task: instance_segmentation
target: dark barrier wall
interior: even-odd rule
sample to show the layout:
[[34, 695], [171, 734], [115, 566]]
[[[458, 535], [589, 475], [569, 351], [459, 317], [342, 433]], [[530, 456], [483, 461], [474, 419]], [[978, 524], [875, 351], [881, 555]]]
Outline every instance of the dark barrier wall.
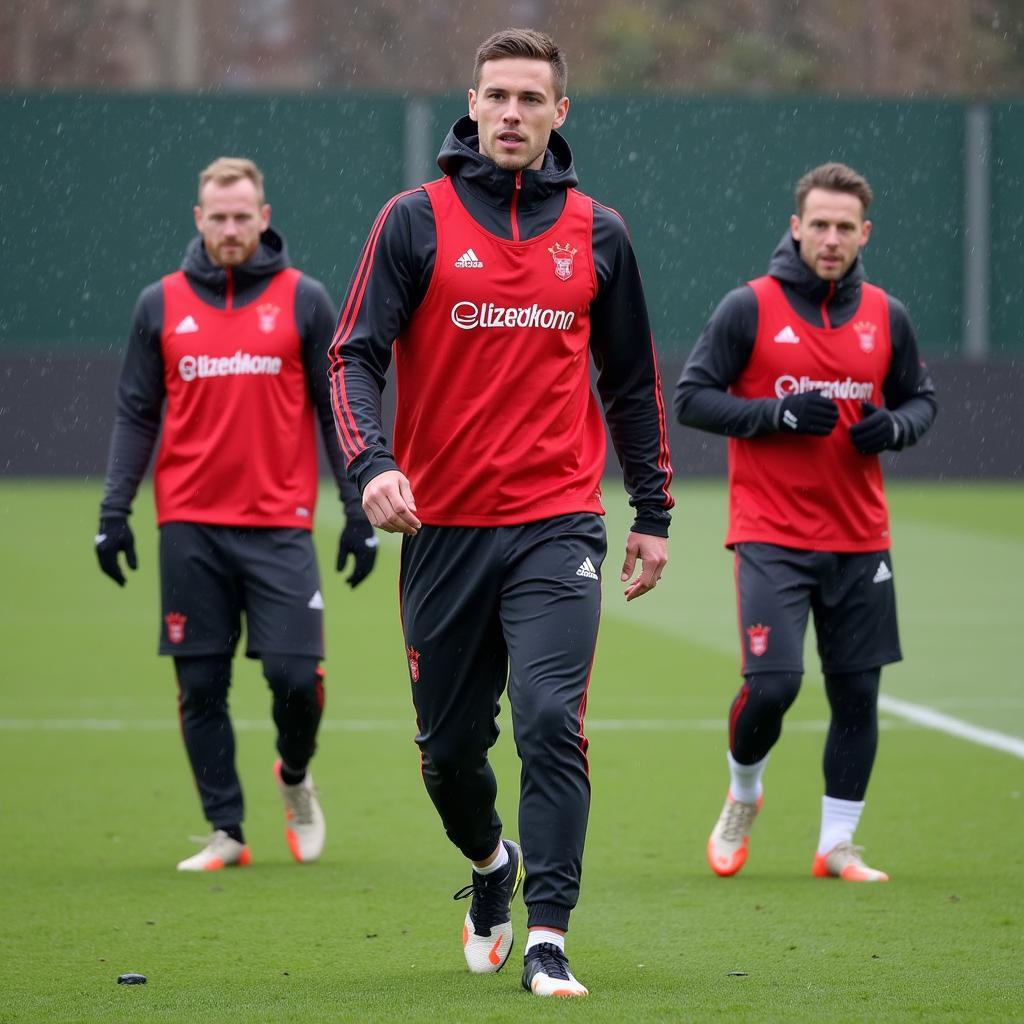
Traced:
[[[340, 297], [377, 209], [406, 183], [408, 103], [397, 97], [29, 95], [0, 96], [0, 239], [5, 257], [0, 282], [0, 346], [7, 350], [117, 351], [122, 343], [135, 297], [142, 286], [176, 266], [189, 237], [197, 171], [216, 155], [252, 155], [266, 170], [275, 226], [287, 237], [294, 261]], [[963, 103], [792, 99], [608, 98], [582, 96], [574, 100], [565, 133], [574, 149], [582, 188], [623, 213], [633, 234], [649, 296], [657, 345], [666, 354], [686, 353], [717, 300], [731, 287], [763, 272], [773, 246], [786, 228], [793, 182], [806, 168], [828, 159], [845, 160], [866, 173], [876, 188], [875, 231], [865, 257], [870, 276], [908, 303], [925, 350], [932, 356], [955, 354], [963, 332], [964, 139], [966, 107]], [[1024, 307], [1024, 104], [1005, 103], [992, 107], [992, 335], [994, 355], [1024, 352], [1019, 328]], [[462, 97], [429, 101], [431, 154], [466, 102]]]
[[[4, 395], [0, 409], [0, 475], [74, 475], [102, 478], [114, 409], [114, 394], [120, 361], [115, 355], [88, 353], [26, 353], [7, 357], [0, 352], [0, 374]], [[1024, 420], [1020, 413], [1020, 397], [1024, 392], [1024, 363], [973, 364], [943, 359], [931, 365], [939, 396], [940, 413], [935, 425], [919, 446], [897, 456], [884, 456], [888, 476], [951, 479], [983, 477], [1007, 479], [1024, 479]], [[684, 492], [687, 477], [723, 474], [725, 467], [725, 439], [670, 424], [670, 443], [679, 496]], [[667, 408], [671, 409], [671, 396], [682, 361], [677, 358], [662, 361]], [[618, 475], [618, 468], [609, 449], [608, 473]], [[385, 420], [390, 424], [393, 407], [385, 401]]]
[[[933, 479], [961, 479], [984, 478], [1008, 480], [1024, 480], [1024, 419], [1021, 415], [1021, 398], [1024, 394], [1024, 363], [972, 363], [951, 359], [929, 363], [937, 391], [939, 413], [935, 423], [919, 444], [900, 453], [887, 453], [881, 456], [886, 478]], [[723, 438], [671, 424], [670, 438], [673, 466], [684, 479], [687, 475], [712, 476], [725, 475], [727, 460], [727, 441]], [[681, 365], [665, 364], [665, 388], [670, 396]]]

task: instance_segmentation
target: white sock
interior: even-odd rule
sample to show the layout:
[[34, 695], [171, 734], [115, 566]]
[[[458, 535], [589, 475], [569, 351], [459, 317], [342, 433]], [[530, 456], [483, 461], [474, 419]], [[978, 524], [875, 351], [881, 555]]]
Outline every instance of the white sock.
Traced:
[[817, 853], [824, 856], [842, 842], [852, 842], [853, 836], [865, 805], [865, 801], [850, 801], [823, 796], [822, 803], [821, 827]]
[[770, 754], [751, 765], [744, 765], [739, 763], [733, 758], [731, 751], [727, 751], [727, 757], [730, 773], [730, 792], [735, 800], [744, 803], [755, 803], [763, 794], [762, 777]]
[[565, 936], [557, 932], [544, 929], [531, 929], [528, 934], [527, 944], [525, 948], [524, 955], [533, 947], [541, 943], [550, 943], [556, 946], [564, 953], [565, 943]]
[[503, 842], [499, 842], [498, 850], [494, 860], [488, 865], [482, 868], [474, 865], [473, 870], [477, 873], [483, 875], [488, 875], [497, 871], [506, 866], [509, 862], [509, 854]]

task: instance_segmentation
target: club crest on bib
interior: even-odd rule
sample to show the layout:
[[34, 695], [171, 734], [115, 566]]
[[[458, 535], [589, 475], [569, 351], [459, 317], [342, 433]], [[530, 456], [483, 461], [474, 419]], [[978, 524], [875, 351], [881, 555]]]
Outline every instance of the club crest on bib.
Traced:
[[748, 627], [746, 631], [749, 639], [749, 648], [751, 653], [756, 657], [760, 657], [766, 653], [768, 646], [768, 635], [772, 628], [759, 623]]
[[866, 321], [857, 321], [853, 326], [858, 338], [860, 348], [863, 352], [868, 353], [872, 352], [875, 347], [875, 337], [877, 330], [877, 325], [872, 322]]
[[280, 307], [271, 303], [262, 303], [255, 308], [258, 316], [258, 325], [261, 332], [269, 334], [275, 330], [277, 318], [280, 312]]
[[561, 245], [557, 242], [547, 250], [551, 253], [554, 263], [554, 273], [561, 281], [568, 281], [573, 275], [573, 258], [578, 250], [570, 245]]
[[185, 636], [185, 628], [187, 620], [187, 616], [179, 613], [172, 612], [165, 616], [165, 621], [169, 643], [178, 644], [183, 643]]

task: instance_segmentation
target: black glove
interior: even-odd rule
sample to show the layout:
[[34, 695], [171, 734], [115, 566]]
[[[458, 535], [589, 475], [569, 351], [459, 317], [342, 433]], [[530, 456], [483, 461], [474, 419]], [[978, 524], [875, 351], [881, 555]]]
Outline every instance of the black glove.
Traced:
[[898, 418], [889, 410], [877, 407], [868, 401], [861, 401], [861, 409], [863, 418], [849, 429], [850, 440], [859, 453], [866, 455], [876, 454], [888, 449], [897, 449], [901, 447], [902, 429]]
[[120, 586], [125, 586], [126, 579], [119, 563], [118, 555], [123, 551], [128, 567], [133, 570], [138, 569], [133, 534], [125, 517], [105, 517], [100, 519], [99, 527], [95, 540], [96, 551], [100, 569]]
[[354, 558], [353, 572], [345, 581], [353, 588], [365, 579], [373, 569], [376, 560], [378, 541], [373, 528], [367, 519], [349, 519], [340, 536], [336, 568], [339, 572], [343, 571], [350, 555]]
[[817, 436], [826, 436], [832, 433], [838, 421], [839, 409], [835, 402], [819, 392], [812, 391], [790, 395], [780, 401], [777, 425], [778, 430]]

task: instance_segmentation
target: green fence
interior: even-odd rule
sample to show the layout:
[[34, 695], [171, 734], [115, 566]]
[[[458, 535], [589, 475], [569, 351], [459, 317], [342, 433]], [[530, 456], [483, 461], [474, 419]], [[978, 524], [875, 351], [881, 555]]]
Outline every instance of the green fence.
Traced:
[[[396, 96], [162, 96], [14, 94], [0, 97], [0, 124], [6, 144], [0, 155], [0, 235], [5, 259], [0, 282], [0, 345], [10, 349], [110, 350], [121, 347], [135, 295], [147, 283], [176, 266], [193, 231], [191, 214], [197, 170], [220, 153], [252, 156], [265, 170], [275, 226], [287, 237], [294, 263], [320, 279], [340, 298], [376, 210], [419, 169], [426, 168], [448, 125], [465, 110], [463, 97], [426, 101], [426, 132], [409, 132], [409, 102]], [[772, 248], [787, 227], [793, 181], [810, 166], [831, 159], [846, 161], [866, 174], [875, 188], [874, 231], [865, 257], [870, 277], [907, 302], [925, 350], [934, 355], [956, 353], [964, 336], [965, 104], [959, 102], [584, 96], [574, 101], [564, 133], [573, 147], [582, 188], [622, 213], [630, 227], [643, 272], [659, 347], [666, 352], [687, 352], [716, 300], [730, 288], [763, 272]], [[990, 350], [999, 356], [1024, 354], [1017, 326], [1024, 310], [1024, 103], [991, 106], [990, 193]], [[410, 153], [410, 135], [421, 136], [429, 152]]]
[[219, 154], [252, 156], [265, 172], [273, 222], [287, 238], [293, 263], [322, 280], [335, 295], [345, 287], [360, 245], [378, 208], [402, 185], [403, 102], [397, 98], [201, 97], [100, 95], [92, 96], [14, 96], [0, 100], [0, 125], [6, 144], [0, 155], [0, 241], [5, 256], [0, 295], [0, 341], [25, 347], [119, 348], [123, 343], [135, 299], [142, 286], [177, 267], [194, 229], [192, 217], [198, 171]]
[[996, 105], [992, 112], [992, 194], [991, 327], [993, 346], [1024, 355], [1024, 338], [1021, 333], [1024, 322], [1024, 178], [1024, 103]]

